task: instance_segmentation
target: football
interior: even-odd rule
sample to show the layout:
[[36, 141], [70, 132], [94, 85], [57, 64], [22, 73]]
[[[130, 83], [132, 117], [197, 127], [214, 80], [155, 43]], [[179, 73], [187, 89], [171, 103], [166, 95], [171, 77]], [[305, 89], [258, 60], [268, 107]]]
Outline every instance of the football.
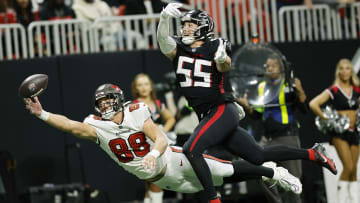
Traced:
[[47, 88], [48, 80], [48, 76], [45, 74], [35, 74], [26, 78], [21, 84], [18, 91], [19, 95], [24, 98], [32, 98], [39, 95]]

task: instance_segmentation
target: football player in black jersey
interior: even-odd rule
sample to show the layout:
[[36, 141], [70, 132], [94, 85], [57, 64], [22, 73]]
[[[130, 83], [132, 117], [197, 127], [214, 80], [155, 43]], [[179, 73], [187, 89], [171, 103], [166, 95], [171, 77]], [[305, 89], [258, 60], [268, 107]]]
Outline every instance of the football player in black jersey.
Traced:
[[[171, 3], [161, 12], [157, 35], [158, 41], [160, 46], [161, 52], [173, 62], [173, 67], [175, 71], [178, 84], [182, 93], [198, 115], [200, 122], [192, 134], [183, 147], [183, 151], [189, 160], [207, 195], [210, 202], [214, 203], [221, 202], [218, 197], [212, 181], [209, 168], [202, 155], [205, 149], [215, 145], [223, 145], [234, 154], [243, 158], [251, 163], [259, 165], [266, 161], [271, 160], [276, 161], [297, 159], [312, 160], [329, 169], [332, 173], [336, 174], [337, 170], [333, 161], [324, 155], [324, 148], [320, 145], [316, 145], [311, 149], [299, 149], [281, 145], [262, 148], [256, 142], [247, 132], [238, 125], [239, 119], [242, 119], [245, 115], [242, 107], [237, 104], [231, 94], [226, 93], [223, 87], [224, 72], [229, 71], [231, 67], [230, 48], [231, 46], [229, 42], [220, 38], [212, 38], [212, 32], [214, 28], [214, 24], [211, 18], [206, 12], [199, 10], [192, 10], [182, 15], [178, 9], [182, 5], [178, 3]], [[180, 37], [171, 37], [169, 34], [169, 21], [170, 17], [180, 18], [182, 26]]]

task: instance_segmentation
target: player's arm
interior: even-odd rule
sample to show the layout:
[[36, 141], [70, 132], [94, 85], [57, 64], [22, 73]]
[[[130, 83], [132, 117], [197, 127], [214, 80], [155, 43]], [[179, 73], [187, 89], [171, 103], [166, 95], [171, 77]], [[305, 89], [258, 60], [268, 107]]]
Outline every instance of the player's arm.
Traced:
[[143, 129], [143, 131], [147, 137], [148, 137], [154, 142], [154, 146], [153, 150], [157, 150], [160, 154], [160, 155], [164, 153], [168, 145], [167, 140], [164, 133], [161, 130], [152, 120], [153, 119], [149, 118], [144, 122]]
[[217, 51], [216, 51], [214, 59], [216, 64], [217, 70], [220, 72], [228, 72], [231, 68], [231, 59], [228, 55], [226, 51], [227, 47], [231, 46], [230, 45], [229, 42], [222, 39], [219, 39], [219, 43]]
[[26, 103], [26, 107], [30, 112], [32, 114], [43, 120], [48, 124], [58, 129], [72, 134], [80, 138], [89, 140], [96, 141], [97, 138], [95, 129], [89, 125], [76, 121], [68, 119], [68, 118], [62, 115], [50, 113], [43, 110], [41, 105], [37, 97], [34, 98], [35, 102], [28, 98], [24, 99], [25, 103]]
[[165, 152], [166, 149], [168, 145], [167, 140], [164, 134], [156, 124], [154, 124], [150, 117], [144, 122], [143, 127], [143, 131], [147, 137], [149, 137], [154, 143], [154, 147], [151, 152], [148, 153], [145, 157], [142, 163], [142, 164], [145, 169], [150, 168], [148, 169], [154, 170], [156, 167], [156, 159]]
[[328, 92], [327, 91], [329, 90], [325, 90], [320, 94], [318, 95], [310, 101], [309, 105], [312, 111], [322, 119], [326, 119], [320, 107], [320, 106], [326, 102], [330, 99], [330, 96]]
[[159, 44], [161, 52], [171, 60], [175, 57], [176, 53], [176, 45], [177, 47], [175, 40], [170, 36], [169, 31], [170, 28], [169, 23], [170, 17], [180, 17], [181, 13], [178, 9], [183, 5], [179, 3], [169, 3], [166, 8], [162, 11], [160, 15], [160, 19], [157, 32], [157, 37]]

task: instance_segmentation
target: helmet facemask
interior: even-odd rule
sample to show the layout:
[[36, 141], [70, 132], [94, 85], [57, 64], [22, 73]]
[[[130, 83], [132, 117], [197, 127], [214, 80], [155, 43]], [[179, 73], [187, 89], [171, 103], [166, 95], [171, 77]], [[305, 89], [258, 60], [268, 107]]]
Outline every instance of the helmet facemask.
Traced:
[[[193, 43], [194, 41], [203, 40], [212, 36], [213, 32], [214, 24], [210, 16], [206, 13], [202, 11], [198, 10], [194, 10], [185, 14], [181, 19], [181, 27], [180, 31], [181, 35], [181, 39], [184, 44], [189, 45]], [[185, 23], [188, 22], [196, 24], [197, 26], [193, 31], [192, 35], [187, 34], [184, 29], [185, 27]], [[190, 27], [186, 26], [188, 30], [189, 29], [193, 29]]]
[[115, 114], [121, 111], [123, 111], [123, 107], [124, 97], [121, 90], [117, 86], [113, 86], [107, 85], [106, 90], [102, 91], [97, 91], [95, 95], [95, 110], [97, 114], [101, 115], [102, 118], [108, 120], [112, 118]]

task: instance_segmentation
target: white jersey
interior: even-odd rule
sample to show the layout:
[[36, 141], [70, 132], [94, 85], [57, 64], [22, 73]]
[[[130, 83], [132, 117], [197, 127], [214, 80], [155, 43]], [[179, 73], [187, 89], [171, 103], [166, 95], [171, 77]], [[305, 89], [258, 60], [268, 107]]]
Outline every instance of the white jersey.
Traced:
[[127, 171], [135, 175], [140, 179], [148, 179], [154, 177], [161, 172], [161, 171], [166, 164], [166, 153], [165, 153], [157, 159], [156, 168], [154, 171], [143, 169], [142, 162], [144, 158], [153, 148], [154, 144], [143, 132], [143, 125], [146, 120], [150, 119], [150, 112], [148, 106], [143, 103], [139, 103], [135, 104], [129, 104], [124, 107], [124, 117], [122, 123], [118, 124], [111, 121], [105, 121], [94, 115], [89, 115], [83, 122], [90, 125], [96, 129], [97, 135], [97, 142], [104, 151], [117, 163]]

